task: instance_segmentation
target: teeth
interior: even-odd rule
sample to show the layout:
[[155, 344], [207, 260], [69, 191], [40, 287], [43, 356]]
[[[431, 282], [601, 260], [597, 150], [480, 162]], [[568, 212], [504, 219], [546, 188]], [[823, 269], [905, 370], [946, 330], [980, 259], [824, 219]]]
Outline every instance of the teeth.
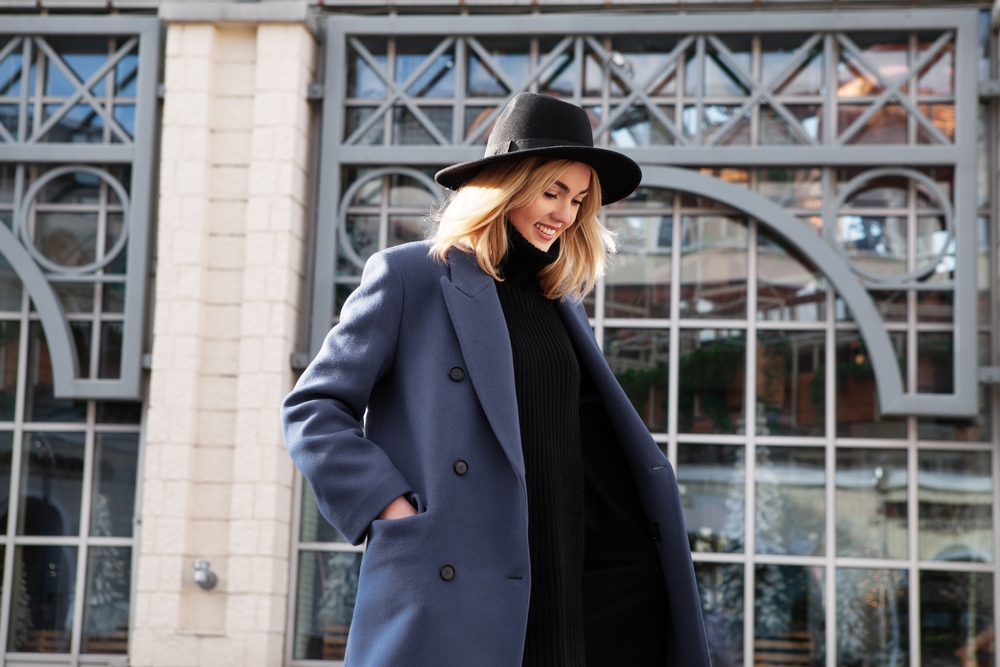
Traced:
[[545, 226], [540, 223], [536, 223], [535, 225], [537, 229], [538, 229], [547, 235], [552, 235], [557, 231], [553, 228]]

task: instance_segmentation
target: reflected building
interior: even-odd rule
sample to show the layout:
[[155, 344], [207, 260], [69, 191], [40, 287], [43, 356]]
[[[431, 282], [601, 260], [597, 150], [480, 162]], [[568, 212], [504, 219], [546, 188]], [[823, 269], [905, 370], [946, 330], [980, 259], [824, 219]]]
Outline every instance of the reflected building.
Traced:
[[[721, 667], [980, 667], [998, 664], [994, 643], [997, 598], [997, 333], [998, 41], [989, 0], [761, 3], [676, 2], [454, 3], [438, 0], [379, 5], [363, 0], [219, 2], [0, 0], [0, 665], [259, 665], [295, 667], [343, 664], [364, 552], [333, 529], [283, 451], [276, 409], [359, 283], [370, 255], [431, 234], [430, 212], [445, 200], [432, 175], [444, 165], [479, 157], [505, 101], [523, 89], [559, 97], [586, 109], [598, 144], [624, 151], [643, 165], [644, 182], [632, 196], [601, 211], [619, 246], [606, 274], [584, 302], [599, 344], [630, 401], [676, 470], [714, 666]], [[193, 561], [207, 560], [219, 583], [204, 590], [194, 580]]]

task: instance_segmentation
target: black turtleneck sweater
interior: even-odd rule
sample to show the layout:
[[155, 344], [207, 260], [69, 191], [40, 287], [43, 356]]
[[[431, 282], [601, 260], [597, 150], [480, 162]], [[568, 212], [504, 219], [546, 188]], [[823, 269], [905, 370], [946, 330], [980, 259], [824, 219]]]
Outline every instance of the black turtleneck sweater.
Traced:
[[528, 532], [531, 567], [531, 590], [527, 629], [522, 667], [585, 667], [582, 591], [584, 552], [584, 474], [580, 443], [579, 402], [580, 372], [576, 354], [554, 303], [541, 293], [536, 274], [559, 256], [558, 240], [547, 253], [537, 249], [508, 224], [509, 250], [499, 267], [503, 280], [495, 283], [511, 341], [521, 440], [525, 466], [528, 508]]
[[537, 249], [508, 224], [509, 249], [498, 268], [503, 279], [495, 283], [511, 340], [516, 394], [528, 498], [528, 531], [532, 583], [522, 667], [660, 667], [665, 666], [663, 629], [669, 625], [665, 580], [631, 471], [591, 377], [581, 365], [554, 302], [542, 294], [536, 274], [559, 257], [558, 239], [547, 253]]

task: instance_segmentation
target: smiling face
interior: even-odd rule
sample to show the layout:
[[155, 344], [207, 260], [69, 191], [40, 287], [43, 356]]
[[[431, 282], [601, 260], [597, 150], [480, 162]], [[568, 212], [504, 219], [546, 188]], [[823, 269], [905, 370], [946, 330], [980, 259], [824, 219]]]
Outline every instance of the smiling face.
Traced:
[[548, 251], [555, 240], [576, 221], [580, 206], [589, 188], [591, 176], [591, 167], [579, 162], [574, 162], [569, 166], [539, 195], [529, 204], [512, 210], [509, 215], [509, 221], [519, 233], [533, 245], [543, 251]]

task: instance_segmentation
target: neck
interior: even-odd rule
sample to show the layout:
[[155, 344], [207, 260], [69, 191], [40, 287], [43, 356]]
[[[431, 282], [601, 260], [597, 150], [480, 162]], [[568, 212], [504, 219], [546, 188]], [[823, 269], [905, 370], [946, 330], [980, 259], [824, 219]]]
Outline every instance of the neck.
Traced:
[[498, 266], [500, 274], [505, 280], [517, 282], [535, 279], [538, 273], [547, 266], [553, 263], [559, 257], [559, 238], [554, 242], [548, 251], [543, 251], [532, 244], [519, 233], [513, 226], [507, 223], [508, 246], [507, 251]]

